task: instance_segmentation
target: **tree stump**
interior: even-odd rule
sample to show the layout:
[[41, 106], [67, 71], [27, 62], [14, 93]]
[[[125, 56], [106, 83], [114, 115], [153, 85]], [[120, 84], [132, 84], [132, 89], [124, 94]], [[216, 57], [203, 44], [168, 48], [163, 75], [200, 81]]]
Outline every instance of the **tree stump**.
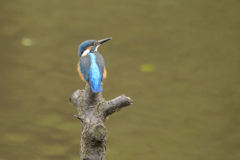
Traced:
[[122, 108], [133, 104], [133, 102], [130, 98], [123, 95], [109, 101], [107, 101], [102, 97], [102, 93], [96, 93], [92, 92], [89, 84], [86, 84], [85, 90], [78, 90], [74, 92], [69, 100], [77, 109], [78, 113], [75, 117], [80, 120], [81, 128], [82, 126], [80, 145], [80, 152], [81, 160], [105, 160], [106, 154], [106, 150], [107, 130], [104, 124], [106, 118], [110, 115], [122, 109]]

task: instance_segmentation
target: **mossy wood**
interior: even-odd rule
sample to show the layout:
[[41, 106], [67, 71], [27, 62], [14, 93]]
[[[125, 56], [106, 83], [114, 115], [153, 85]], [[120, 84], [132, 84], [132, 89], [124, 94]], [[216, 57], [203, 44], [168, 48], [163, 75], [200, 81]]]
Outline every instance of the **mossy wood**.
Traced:
[[133, 101], [130, 98], [123, 95], [109, 101], [107, 101], [102, 97], [102, 93], [96, 93], [92, 92], [89, 84], [86, 84], [85, 90], [78, 90], [74, 92], [69, 100], [78, 110], [78, 115], [74, 116], [79, 119], [82, 129], [80, 144], [80, 150], [81, 160], [105, 160], [106, 154], [106, 150], [107, 130], [104, 124], [106, 117], [118, 111], [127, 106], [132, 105]]

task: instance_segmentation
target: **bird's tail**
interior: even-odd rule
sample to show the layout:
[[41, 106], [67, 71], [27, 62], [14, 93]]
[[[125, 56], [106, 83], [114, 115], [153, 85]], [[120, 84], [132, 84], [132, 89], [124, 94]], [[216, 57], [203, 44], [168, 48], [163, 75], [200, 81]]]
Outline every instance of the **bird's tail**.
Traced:
[[102, 91], [102, 89], [101, 80], [99, 85], [97, 85], [95, 84], [90, 82], [92, 92], [93, 92], [97, 93]]

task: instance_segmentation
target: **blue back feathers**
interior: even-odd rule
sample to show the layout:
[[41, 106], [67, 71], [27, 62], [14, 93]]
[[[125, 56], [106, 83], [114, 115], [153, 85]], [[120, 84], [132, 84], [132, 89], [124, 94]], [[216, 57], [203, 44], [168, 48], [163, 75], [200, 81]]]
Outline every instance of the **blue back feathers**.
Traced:
[[99, 68], [96, 62], [96, 57], [94, 53], [90, 53], [87, 55], [90, 55], [90, 59], [91, 63], [90, 68], [89, 79], [92, 91], [95, 92], [101, 92], [102, 90], [101, 82], [102, 78]]

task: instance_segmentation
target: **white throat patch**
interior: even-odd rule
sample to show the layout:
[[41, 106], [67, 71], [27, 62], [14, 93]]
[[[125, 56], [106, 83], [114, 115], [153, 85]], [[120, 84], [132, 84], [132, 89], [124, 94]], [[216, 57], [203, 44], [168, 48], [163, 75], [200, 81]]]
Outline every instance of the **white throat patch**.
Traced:
[[97, 51], [97, 50], [100, 45], [98, 45], [97, 47], [96, 45], [95, 51]]

